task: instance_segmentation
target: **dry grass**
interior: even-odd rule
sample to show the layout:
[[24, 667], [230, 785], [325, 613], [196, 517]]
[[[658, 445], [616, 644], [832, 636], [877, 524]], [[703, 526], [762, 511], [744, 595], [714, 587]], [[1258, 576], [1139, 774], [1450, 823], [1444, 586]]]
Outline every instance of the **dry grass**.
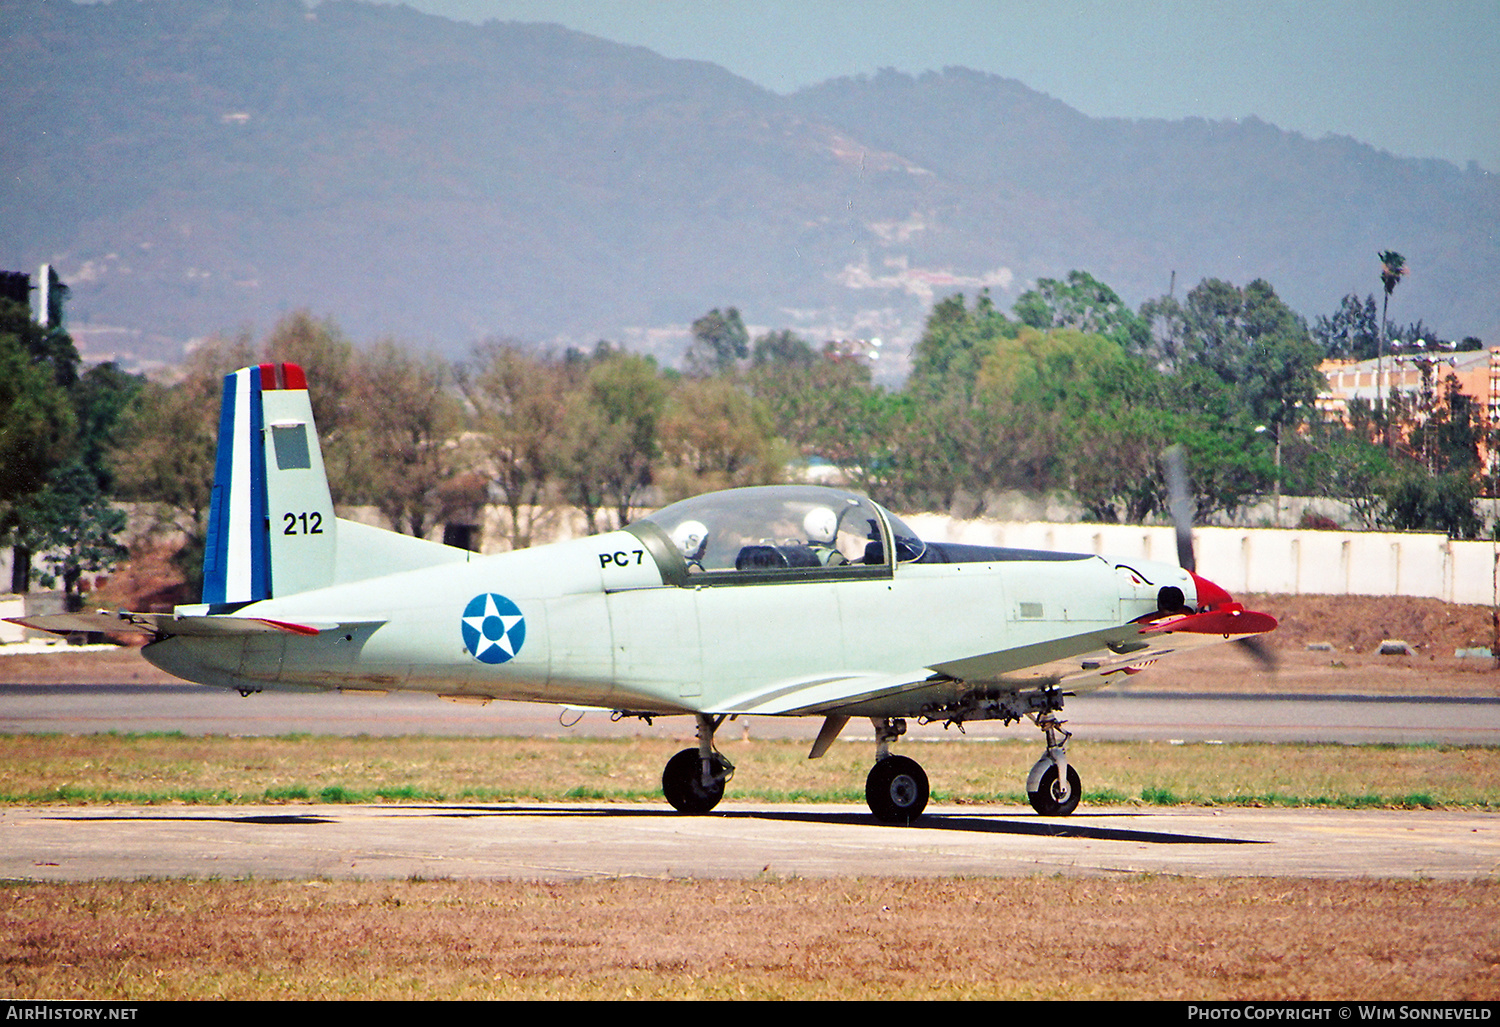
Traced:
[[556, 884], [501, 882], [114, 882], [80, 885], [30, 884], [0, 889], [0, 989], [10, 998], [120, 999], [594, 999], [609, 998], [1330, 999], [1447, 1000], [1500, 998], [1500, 883], [1134, 879], [765, 880], [744, 882], [619, 880]]
[[[194, 737], [167, 735], [0, 735], [0, 803], [104, 802], [453, 801], [658, 800], [661, 768], [680, 744], [667, 739], [574, 739], [394, 737]], [[1193, 744], [1082, 741], [1070, 747], [1084, 777], [1086, 801], [1107, 802], [1479, 807], [1500, 809], [1500, 749], [1488, 747]], [[838, 743], [822, 761], [807, 761], [805, 742], [727, 739], [720, 748], [739, 768], [729, 791], [732, 800], [861, 802], [869, 755], [867, 743]], [[1023, 781], [1038, 752], [1033, 740], [955, 740], [904, 747], [928, 769], [936, 802], [1024, 802]]]
[[[11, 998], [116, 999], [736, 999], [1500, 999], [1500, 881], [1197, 880], [1150, 876], [1124, 878], [639, 880], [550, 883], [498, 881], [164, 881], [12, 884], [0, 887], [0, 992]], [[314, 799], [635, 799], [658, 797], [660, 767], [678, 744], [663, 739], [263, 738], [0, 736], [0, 788], [4, 801], [250, 801]], [[1092, 795], [1114, 790], [1118, 801], [1406, 802], [1420, 788], [1432, 804], [1500, 806], [1500, 751], [1487, 748], [1089, 743], [1074, 745]], [[860, 801], [868, 746], [840, 743], [823, 761], [807, 762], [803, 743], [736, 739], [723, 747], [740, 769], [731, 791], [737, 799]], [[940, 801], [1015, 799], [1036, 746], [1021, 740], [920, 746]]]

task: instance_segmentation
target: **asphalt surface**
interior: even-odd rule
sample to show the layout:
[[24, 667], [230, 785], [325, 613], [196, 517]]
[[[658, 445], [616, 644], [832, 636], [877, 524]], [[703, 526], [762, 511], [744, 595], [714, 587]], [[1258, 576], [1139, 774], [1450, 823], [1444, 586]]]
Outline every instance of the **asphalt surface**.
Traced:
[[[685, 817], [661, 803], [586, 805], [292, 805], [253, 807], [0, 808], [0, 879], [50, 880], [166, 877], [571, 879], [615, 876], [737, 878], [759, 875], [981, 875], [1166, 873], [1199, 876], [1253, 876], [1490, 878], [1500, 874], [1500, 817], [1476, 812], [1086, 807], [1068, 818], [1043, 818], [1019, 807], [934, 807], [912, 828], [881, 825], [861, 806], [777, 806], [735, 802], [732, 793], [712, 816]], [[684, 717], [614, 721], [607, 713], [516, 703], [458, 706], [420, 695], [367, 696], [272, 694], [249, 696], [188, 685], [67, 685], [0, 685], [0, 733], [182, 732], [189, 734], [261, 735], [282, 733], [591, 736], [647, 734], [692, 739], [693, 722]], [[1108, 692], [1069, 700], [1064, 714], [1077, 738], [1500, 744], [1500, 700], [1340, 696], [1238, 696]], [[813, 739], [817, 719], [755, 718], [724, 725], [721, 735]], [[912, 723], [907, 740], [1008, 737], [1042, 739], [1031, 725], [970, 724], [965, 733]], [[851, 723], [844, 740], [871, 736], [868, 724]]]
[[1500, 875], [1500, 819], [1492, 814], [1443, 811], [1329, 811], [1249, 809], [1092, 809], [1064, 818], [1044, 818], [1018, 807], [936, 807], [910, 828], [881, 825], [861, 806], [737, 805], [730, 798], [712, 815], [692, 817], [676, 814], [663, 805], [420, 805], [216, 807], [8, 808], [0, 811], [0, 878], [66, 881], [121, 878], [406, 879], [414, 876], [487, 879], [566, 880], [621, 876], [734, 879], [761, 876], [1109, 875], [1149, 873], [1187, 876], [1476, 879]]
[[[264, 693], [242, 698], [235, 692], [192, 685], [0, 685], [0, 733], [182, 732], [186, 734], [271, 735], [291, 733], [388, 736], [392, 735], [659, 736], [693, 739], [692, 718], [664, 717], [649, 724], [634, 718], [614, 722], [606, 711], [583, 712], [532, 703], [495, 702], [485, 706], [456, 705], [422, 694], [367, 695]], [[1500, 744], [1500, 699], [1383, 696], [1239, 695], [1107, 691], [1068, 699], [1063, 715], [1079, 739], [1281, 742]], [[757, 717], [726, 724], [721, 730], [735, 737], [814, 739], [820, 726], [820, 719]], [[1042, 737], [1029, 723], [1007, 727], [992, 721], [965, 725], [965, 737]], [[909, 722], [908, 738], [958, 738], [958, 729]], [[851, 722], [843, 739], [874, 738], [868, 722]]]

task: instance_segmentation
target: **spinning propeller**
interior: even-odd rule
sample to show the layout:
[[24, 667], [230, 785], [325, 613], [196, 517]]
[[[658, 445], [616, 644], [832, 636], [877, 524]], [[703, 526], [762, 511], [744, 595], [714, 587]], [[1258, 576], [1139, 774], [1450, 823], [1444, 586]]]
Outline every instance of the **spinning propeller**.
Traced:
[[[1188, 486], [1184, 448], [1179, 444], [1175, 444], [1163, 452], [1163, 463], [1168, 491], [1168, 509], [1174, 526], [1179, 564], [1192, 575], [1198, 587], [1200, 607], [1209, 607], [1231, 600], [1227, 593], [1196, 575], [1196, 564], [1192, 535], [1195, 506]], [[1235, 639], [1236, 643], [1250, 653], [1265, 669], [1274, 671], [1277, 666], [1276, 657], [1258, 636]]]

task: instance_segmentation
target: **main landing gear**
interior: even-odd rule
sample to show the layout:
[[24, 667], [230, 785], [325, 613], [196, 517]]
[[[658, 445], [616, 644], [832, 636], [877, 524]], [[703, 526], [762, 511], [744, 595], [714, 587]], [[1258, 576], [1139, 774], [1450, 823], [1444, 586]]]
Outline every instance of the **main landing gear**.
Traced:
[[724, 756], [713, 749], [713, 736], [724, 717], [713, 718], [703, 714], [696, 714], [699, 747], [681, 750], [668, 761], [663, 774], [662, 791], [669, 803], [680, 812], [690, 814], [706, 814], [722, 800], [726, 783], [733, 777], [734, 768]]
[[924, 770], [915, 760], [888, 752], [890, 743], [905, 733], [905, 720], [872, 718], [876, 735], [876, 761], [867, 778], [866, 793], [867, 804], [876, 818], [887, 823], [910, 824], [923, 813], [929, 798], [929, 782]]
[[[1071, 735], [1056, 714], [1062, 705], [1061, 696], [1054, 693], [1036, 693], [1023, 697], [1013, 694], [970, 709], [970, 714], [982, 719], [1020, 720], [1022, 716], [1030, 717], [1045, 734], [1047, 750], [1029, 772], [1026, 786], [1029, 803], [1042, 816], [1066, 816], [1076, 811], [1082, 797], [1081, 777], [1067, 761], [1066, 744]], [[873, 719], [877, 742], [876, 761], [867, 778], [866, 799], [874, 816], [885, 823], [911, 824], [923, 813], [929, 798], [929, 780], [920, 765], [907, 757], [891, 755], [888, 746], [906, 731], [903, 719]], [[950, 722], [962, 723], [963, 716], [951, 716]]]
[[[940, 719], [959, 724], [968, 719], [1001, 719], [1008, 723], [1028, 716], [1044, 732], [1047, 749], [1028, 774], [1026, 787], [1029, 803], [1042, 816], [1065, 816], [1075, 812], [1083, 795], [1080, 777], [1067, 760], [1066, 745], [1071, 735], [1056, 714], [1062, 707], [1062, 695], [1053, 691], [1027, 694], [1005, 693], [979, 698], [960, 706], [947, 707], [940, 716], [924, 715], [924, 722]], [[929, 779], [916, 760], [891, 753], [889, 746], [906, 732], [906, 721], [900, 718], [871, 718], [876, 738], [875, 762], [866, 779], [866, 801], [874, 817], [884, 823], [910, 825], [923, 814], [930, 798]], [[696, 714], [698, 747], [684, 749], [673, 756], [664, 769], [661, 790], [672, 807], [685, 814], [705, 814], [716, 808], [735, 769], [713, 746], [714, 734], [725, 718]], [[811, 758], [822, 756], [849, 718], [831, 715], [811, 753]]]

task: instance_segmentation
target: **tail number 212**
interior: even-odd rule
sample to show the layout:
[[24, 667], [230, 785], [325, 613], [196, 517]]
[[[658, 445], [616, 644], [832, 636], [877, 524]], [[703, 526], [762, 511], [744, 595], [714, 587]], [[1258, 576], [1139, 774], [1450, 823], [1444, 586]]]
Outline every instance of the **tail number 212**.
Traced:
[[321, 512], [314, 511], [310, 513], [305, 512], [297, 514], [289, 512], [283, 515], [284, 528], [283, 535], [315, 535], [323, 533]]

